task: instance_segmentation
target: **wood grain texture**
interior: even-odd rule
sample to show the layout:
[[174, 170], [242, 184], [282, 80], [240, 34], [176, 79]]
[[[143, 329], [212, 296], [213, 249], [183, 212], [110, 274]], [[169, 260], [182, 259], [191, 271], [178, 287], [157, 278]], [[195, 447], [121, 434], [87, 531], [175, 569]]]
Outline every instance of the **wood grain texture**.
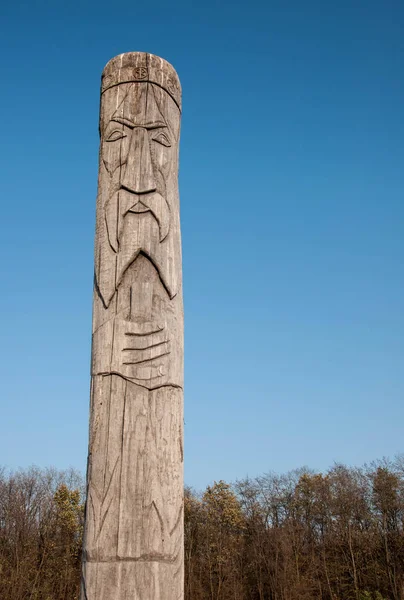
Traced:
[[116, 57], [107, 64], [102, 75], [100, 119], [100, 150], [95, 243], [95, 276], [93, 310], [92, 375], [90, 409], [90, 429], [81, 600], [180, 600], [183, 596], [183, 312], [178, 180], [178, 156], [181, 102], [181, 89], [175, 70], [164, 59], [145, 53], [128, 53]]

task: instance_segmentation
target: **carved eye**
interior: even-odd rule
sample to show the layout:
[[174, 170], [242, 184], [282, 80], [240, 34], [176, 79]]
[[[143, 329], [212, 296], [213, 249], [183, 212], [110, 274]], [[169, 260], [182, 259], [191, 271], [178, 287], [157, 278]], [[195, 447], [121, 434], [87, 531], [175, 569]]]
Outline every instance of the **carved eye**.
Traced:
[[160, 132], [152, 138], [155, 141], [161, 144], [166, 147], [171, 147], [171, 143], [168, 137], [164, 132]]
[[125, 137], [126, 137], [122, 130], [115, 130], [109, 134], [105, 141], [110, 142], [116, 141]]

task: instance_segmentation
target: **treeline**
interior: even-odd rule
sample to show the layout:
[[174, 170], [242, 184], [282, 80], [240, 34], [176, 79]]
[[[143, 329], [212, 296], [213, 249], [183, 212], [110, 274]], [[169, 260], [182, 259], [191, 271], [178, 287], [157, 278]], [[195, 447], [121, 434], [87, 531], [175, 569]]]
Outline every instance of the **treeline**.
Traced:
[[185, 499], [185, 540], [186, 600], [404, 600], [404, 458], [398, 458], [393, 462], [383, 462], [359, 469], [336, 465], [323, 475], [302, 469], [283, 476], [271, 474], [256, 478], [238, 481], [233, 487], [224, 482], [215, 483], [200, 497], [187, 489]]
[[[282, 476], [271, 474], [230, 484], [220, 481], [200, 493], [185, 489], [185, 600], [404, 600], [404, 457], [391, 461], [383, 461], [359, 469], [336, 465], [323, 475], [303, 469]], [[76, 600], [78, 596], [84, 505], [83, 477], [73, 471], [61, 472], [51, 469], [31, 469], [11, 473], [0, 470], [0, 600]]]
[[83, 499], [84, 493], [82, 476], [74, 471], [60, 472], [54, 469], [41, 469], [34, 467], [11, 474], [0, 468], [0, 600], [74, 600], [78, 598], [83, 520]]

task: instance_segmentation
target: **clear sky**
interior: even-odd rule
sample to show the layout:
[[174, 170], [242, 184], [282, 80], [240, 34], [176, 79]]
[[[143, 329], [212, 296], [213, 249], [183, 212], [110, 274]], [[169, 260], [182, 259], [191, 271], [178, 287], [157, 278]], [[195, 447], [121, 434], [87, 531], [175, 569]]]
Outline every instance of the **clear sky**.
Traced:
[[148, 51], [166, 58], [175, 66], [184, 88], [180, 171], [185, 311], [185, 482], [199, 489], [218, 479], [231, 480], [272, 470], [282, 472], [303, 465], [323, 470], [337, 460], [352, 465], [404, 451], [404, 4], [399, 0], [274, 0], [242, 2], [115, 1], [18, 1], [1, 3], [1, 178], [1, 328], [0, 463], [13, 468], [33, 464], [86, 469], [94, 227], [98, 153], [99, 80], [104, 65], [113, 55], [132, 50]]

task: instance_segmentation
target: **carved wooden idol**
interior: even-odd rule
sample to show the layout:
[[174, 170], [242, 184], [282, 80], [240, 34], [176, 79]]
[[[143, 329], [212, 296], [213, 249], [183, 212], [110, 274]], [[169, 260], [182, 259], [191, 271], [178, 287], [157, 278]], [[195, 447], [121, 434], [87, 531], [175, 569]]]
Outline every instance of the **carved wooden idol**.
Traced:
[[102, 77], [100, 119], [100, 151], [95, 244], [95, 276], [93, 312], [92, 378], [86, 514], [83, 559], [82, 600], [180, 600], [183, 596], [183, 314], [178, 179], [178, 154], [181, 108], [181, 90], [176, 71], [164, 60], [151, 54], [134, 52], [117, 56], [106, 65]]

